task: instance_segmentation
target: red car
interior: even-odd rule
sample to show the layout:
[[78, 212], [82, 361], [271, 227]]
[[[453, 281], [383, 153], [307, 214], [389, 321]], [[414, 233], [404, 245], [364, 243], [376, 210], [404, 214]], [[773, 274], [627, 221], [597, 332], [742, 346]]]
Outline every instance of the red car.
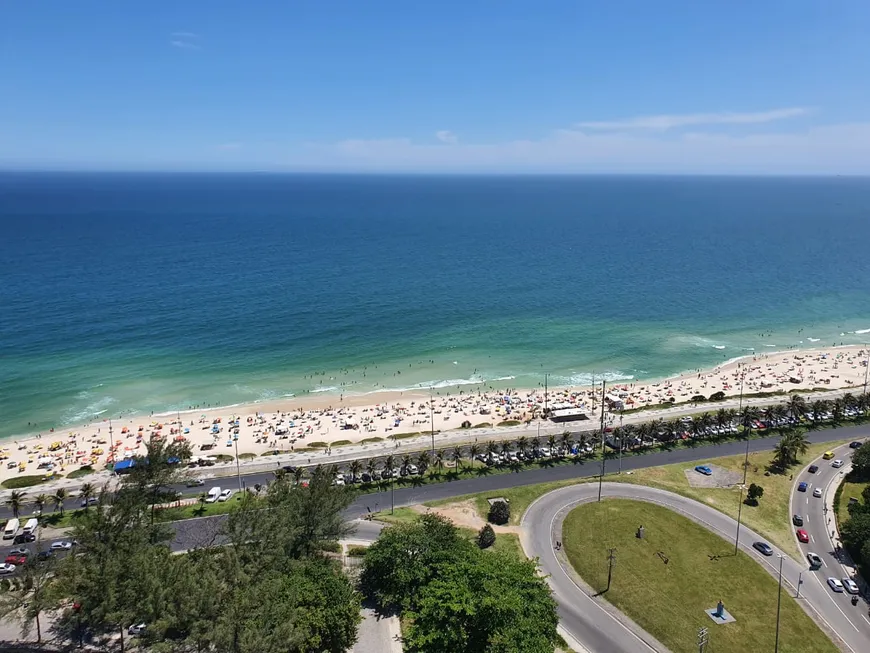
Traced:
[[803, 529], [797, 529], [796, 532], [798, 538], [800, 542], [805, 543], [809, 543], [809, 536], [807, 532]]
[[10, 555], [5, 558], [5, 563], [15, 565], [17, 566], [26, 564], [27, 558], [23, 556], [17, 555]]

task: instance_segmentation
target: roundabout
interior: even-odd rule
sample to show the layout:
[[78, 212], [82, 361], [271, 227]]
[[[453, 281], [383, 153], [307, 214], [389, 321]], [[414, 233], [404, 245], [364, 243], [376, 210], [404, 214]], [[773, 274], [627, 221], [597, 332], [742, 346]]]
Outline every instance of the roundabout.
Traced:
[[[628, 653], [666, 650], [665, 646], [601, 596], [598, 588], [592, 588], [579, 577], [568, 561], [564, 547], [556, 548], [557, 543], [562, 541], [563, 522], [574, 507], [598, 500], [598, 485], [592, 483], [566, 487], [544, 495], [530, 505], [521, 521], [523, 547], [527, 555], [538, 558], [541, 571], [546, 574], [559, 605], [561, 625], [571, 643], [590, 653]], [[826, 588], [805, 563], [796, 561], [774, 547], [772, 556], [763, 555], [751, 546], [757, 541], [766, 541], [759, 535], [741, 525], [738, 548], [778, 581], [781, 562], [783, 602], [797, 593], [798, 582], [802, 580], [800, 605], [813, 621], [821, 627], [841, 649], [855, 653], [870, 650], [870, 636], [853, 625], [841, 608], [831, 601]], [[627, 499], [655, 504], [685, 517], [724, 539], [722, 549], [733, 549], [737, 528], [736, 521], [711, 507], [670, 492], [644, 486], [621, 483], [603, 483], [602, 497]], [[776, 616], [776, 604], [769, 609], [771, 629]], [[717, 627], [710, 621], [711, 637], [715, 637]], [[698, 605], [699, 613], [712, 606]], [[655, 525], [645, 524], [647, 530]]]

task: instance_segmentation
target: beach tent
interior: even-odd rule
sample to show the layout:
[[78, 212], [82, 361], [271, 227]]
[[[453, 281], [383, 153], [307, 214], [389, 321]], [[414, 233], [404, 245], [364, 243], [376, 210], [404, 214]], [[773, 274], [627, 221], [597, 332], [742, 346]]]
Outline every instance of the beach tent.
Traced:
[[113, 471], [117, 474], [122, 474], [129, 473], [135, 465], [135, 460], [131, 459], [125, 459], [125, 460], [118, 462], [114, 465]]

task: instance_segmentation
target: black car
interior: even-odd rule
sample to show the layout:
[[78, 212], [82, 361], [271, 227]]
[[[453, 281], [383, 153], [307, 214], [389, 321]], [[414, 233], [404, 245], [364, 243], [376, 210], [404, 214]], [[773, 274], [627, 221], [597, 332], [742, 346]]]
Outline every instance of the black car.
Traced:
[[808, 469], [809, 473], [816, 473], [818, 470], [818, 466], [816, 465], [811, 465]]
[[804, 525], [804, 521], [802, 517], [799, 515], [795, 514], [794, 516], [793, 514], [793, 523], [794, 525], [799, 527]]
[[38, 552], [37, 556], [37, 560], [41, 561], [45, 561], [50, 559], [50, 558], [54, 557], [54, 552], [50, 550], [46, 550]]
[[854, 441], [849, 444], [849, 448], [856, 449], [861, 447], [863, 443], [859, 441]]
[[759, 541], [753, 542], [753, 547], [764, 555], [767, 556], [771, 556], [775, 553], [772, 548], [769, 544]]
[[286, 465], [282, 467], [282, 471], [289, 474], [295, 474], [297, 470], [297, 467], [292, 465]]
[[37, 539], [34, 533], [22, 533], [17, 535], [16, 535], [13, 541], [14, 544], [21, 544], [33, 542]]

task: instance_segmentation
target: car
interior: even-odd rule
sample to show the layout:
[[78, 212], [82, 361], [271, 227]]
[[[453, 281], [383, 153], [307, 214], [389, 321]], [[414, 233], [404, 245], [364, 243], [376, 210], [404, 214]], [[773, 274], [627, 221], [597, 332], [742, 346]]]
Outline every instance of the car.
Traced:
[[796, 534], [799, 542], [804, 543], [809, 543], [809, 536], [807, 532], [803, 529], [797, 529]]
[[220, 494], [217, 500], [219, 502], [224, 502], [228, 500], [233, 494], [233, 489], [224, 489]]
[[796, 526], [803, 526], [804, 524], [803, 518], [799, 515], [795, 514], [794, 516], [793, 514], [793, 524]]
[[50, 550], [47, 550], [38, 552], [37, 557], [37, 561], [46, 561], [53, 557], [54, 557], [54, 552]]
[[817, 569], [822, 567], [823, 563], [821, 558], [816, 553], [812, 552], [808, 552], [806, 555], [808, 561], [811, 569]]
[[829, 577], [827, 580], [828, 585], [830, 586], [831, 590], [837, 593], [841, 593], [844, 592], [844, 587], [841, 581], [837, 578]]
[[818, 466], [816, 465], [812, 465], [808, 468], [808, 472], [814, 474], [818, 471]]
[[204, 479], [198, 478], [190, 479], [186, 482], [186, 487], [190, 488], [195, 487], [199, 487], [204, 486], [205, 482]]
[[823, 458], [824, 460], [828, 460], [833, 459], [835, 455], [834, 451], [830, 450], [828, 451], [827, 451], [823, 454]]
[[831, 464], [833, 468], [840, 468], [844, 465], [844, 461], [840, 459], [836, 459]]
[[89, 497], [91, 498], [83, 499], [80, 503], [80, 508], [86, 508], [98, 504], [98, 498], [94, 497]]
[[136, 624], [129, 626], [128, 631], [129, 636], [138, 636], [142, 635], [145, 631], [147, 627], [145, 623], [139, 623], [141, 624]]
[[856, 449], [861, 447], [863, 443], [859, 441], [854, 441], [849, 444], [849, 448]]
[[713, 472], [709, 466], [703, 465], [697, 465], [693, 470], [697, 472], [707, 476], [711, 476]]
[[13, 541], [14, 544], [21, 544], [33, 542], [36, 540], [36, 535], [33, 533], [21, 533], [16, 535]]
[[30, 549], [23, 546], [12, 548], [9, 552], [10, 555], [17, 555], [26, 557], [30, 555]]
[[813, 497], [817, 498], [821, 498], [822, 496], [822, 489], [820, 488], [815, 488], [813, 491]]
[[50, 545], [50, 549], [55, 551], [59, 550], [68, 551], [72, 549], [73, 543], [70, 541], [63, 540], [65, 541], [55, 541]]
[[797, 488], [799, 492], [806, 492], [808, 487], [807, 483], [805, 482], [801, 482], [798, 484], [798, 488]]
[[7, 563], [2, 563], [0, 566], [0, 574], [10, 574], [14, 573], [16, 569], [16, 565]]
[[774, 552], [771, 546], [765, 542], [759, 541], [755, 541], [752, 546], [761, 553], [766, 556], [773, 556]]
[[5, 558], [5, 564], [18, 565], [22, 565], [26, 564], [27, 560], [26, 556], [16, 555], [10, 555]]
[[845, 591], [851, 594], [856, 595], [860, 593], [860, 590], [857, 584], [850, 578], [843, 578], [842, 581]]

